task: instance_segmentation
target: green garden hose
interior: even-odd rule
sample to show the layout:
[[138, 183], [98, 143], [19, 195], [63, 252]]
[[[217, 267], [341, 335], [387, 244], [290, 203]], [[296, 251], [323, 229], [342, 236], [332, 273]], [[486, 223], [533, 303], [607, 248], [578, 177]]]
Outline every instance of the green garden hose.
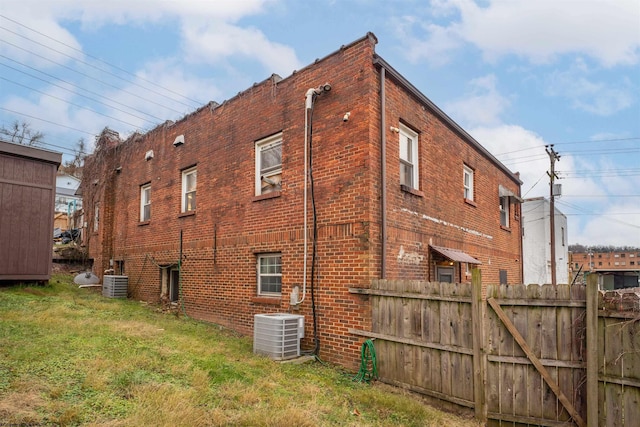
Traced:
[[363, 344], [361, 350], [361, 365], [358, 374], [353, 379], [353, 381], [364, 382], [370, 382], [370, 381], [378, 378], [377, 363], [375, 350], [373, 342], [371, 339], [367, 339]]

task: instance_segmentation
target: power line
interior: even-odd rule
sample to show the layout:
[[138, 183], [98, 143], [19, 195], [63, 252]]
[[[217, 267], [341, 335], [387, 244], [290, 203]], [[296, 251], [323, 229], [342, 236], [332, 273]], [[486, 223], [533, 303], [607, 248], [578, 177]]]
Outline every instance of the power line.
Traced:
[[[80, 151], [74, 148], [70, 148], [67, 146], [59, 145], [44, 141], [40, 139], [37, 146], [43, 145], [46, 146], [54, 147], [58, 149], [66, 151], [70, 154], [74, 154], [79, 153], [85, 155], [92, 154], [85, 151]], [[55, 140], [63, 142], [70, 142], [66, 139], [63, 139], [59, 137], [53, 136], [47, 134], [43, 134], [43, 140]], [[6, 129], [14, 124], [6, 122], [3, 122], [1, 126]]]
[[[600, 156], [605, 155], [613, 155], [640, 152], [640, 148], [621, 148], [617, 149], [603, 149], [595, 150], [573, 151], [566, 152], [565, 156], [574, 156], [578, 155], [583, 156], [589, 156], [596, 155]], [[513, 165], [526, 163], [530, 163], [537, 160], [541, 160], [545, 159], [545, 155], [540, 154], [517, 157], [509, 159], [501, 160], [502, 163], [506, 165]]]
[[83, 130], [69, 126], [65, 125], [52, 121], [27, 114], [3, 107], [0, 106], [0, 110], [3, 110], [15, 114], [26, 117], [44, 122], [65, 128], [71, 130], [72, 130], [95, 137], [96, 134]]
[[[556, 142], [552, 144], [556, 145], [584, 144], [591, 143], [609, 142], [628, 141], [640, 141], [640, 137], [631, 137], [627, 138], [617, 138], [605, 139], [589, 140], [566, 142]], [[541, 146], [536, 146], [534, 147], [529, 147], [502, 153], [496, 154], [494, 155], [498, 157], [508, 154], [514, 153], [531, 150], [538, 150]]]
[[640, 193], [639, 195], [563, 195], [560, 197], [564, 198], [568, 197], [585, 198], [627, 198], [640, 197]]
[[[108, 70], [96, 66], [83, 60], [76, 58], [61, 51], [34, 40], [26, 36], [13, 31], [5, 27], [0, 26], [1, 29], [41, 46], [86, 65], [99, 71], [106, 73], [123, 81], [139, 87], [161, 96], [166, 97], [172, 100], [190, 108], [194, 108], [192, 104], [187, 104], [179, 100], [169, 97], [154, 90], [143, 86], [131, 80], [128, 80]], [[202, 105], [197, 100], [193, 100], [183, 95], [161, 86], [148, 80], [135, 75], [128, 71], [108, 63], [92, 55], [86, 53], [27, 26], [9, 18], [1, 14], [0, 17], [4, 18], [40, 35], [58, 43], [68, 48], [81, 53], [107, 65], [128, 74], [152, 84], [157, 87], [169, 92], [173, 93], [194, 103]]]
[[18, 49], [40, 58], [50, 62], [71, 71], [98, 82], [105, 85], [121, 91], [128, 94], [153, 104], [182, 115], [184, 113], [180, 111], [154, 101], [114, 85], [107, 82], [91, 76], [85, 73], [79, 71], [73, 68], [50, 59], [45, 57], [41, 55], [7, 41], [4, 41], [4, 43], [8, 44]]
[[123, 120], [97, 111], [88, 107], [83, 106], [64, 99], [37, 89], [28, 86], [0, 76], [0, 79], [4, 80], [11, 83], [25, 88], [33, 91], [60, 101], [72, 106], [74, 106], [94, 113], [120, 122], [133, 127], [137, 129], [138, 125], [127, 122]]
[[587, 215], [598, 216], [609, 221], [618, 223], [635, 228], [640, 229], [640, 226], [623, 221], [613, 218], [608, 218], [607, 214], [600, 214], [589, 211], [579, 206], [560, 200], [559, 199], [558, 203], [564, 206], [574, 209]]
[[[163, 119], [115, 100], [109, 98], [85, 88], [50, 74], [43, 71], [0, 54], [0, 57], [13, 62], [61, 82], [93, 95], [103, 98], [115, 104], [131, 109], [131, 110], [148, 116], [161, 122], [165, 120]], [[31, 74], [19, 69], [3, 63], [0, 63], [0, 65], [11, 69], [30, 77], [44, 82], [51, 85], [73, 93], [79, 96], [102, 104], [108, 107], [124, 112], [137, 118], [151, 122], [150, 120], [142, 118], [101, 101], [82, 94], [76, 91], [72, 91], [68, 88]]]

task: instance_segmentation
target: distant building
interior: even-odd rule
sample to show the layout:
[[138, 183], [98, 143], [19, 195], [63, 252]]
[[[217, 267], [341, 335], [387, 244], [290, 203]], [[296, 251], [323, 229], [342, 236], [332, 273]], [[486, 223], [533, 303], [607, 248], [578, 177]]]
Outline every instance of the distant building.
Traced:
[[76, 211], [82, 208], [82, 198], [76, 193], [80, 185], [81, 180], [73, 176], [60, 172], [56, 176], [56, 192], [55, 213], [64, 213], [71, 216]]
[[[542, 197], [524, 200], [522, 207], [523, 240], [523, 271], [525, 284], [551, 284], [551, 246], [550, 219], [549, 215], [550, 209], [550, 202]], [[555, 213], [556, 284], [565, 284], [569, 282], [569, 264], [567, 233], [567, 217], [556, 208]]]
[[628, 251], [596, 252], [591, 251], [570, 253], [570, 269], [572, 277], [577, 275], [579, 281], [582, 281], [582, 276], [586, 273], [595, 273], [599, 274], [599, 288], [606, 290], [619, 289], [640, 286], [640, 250]]

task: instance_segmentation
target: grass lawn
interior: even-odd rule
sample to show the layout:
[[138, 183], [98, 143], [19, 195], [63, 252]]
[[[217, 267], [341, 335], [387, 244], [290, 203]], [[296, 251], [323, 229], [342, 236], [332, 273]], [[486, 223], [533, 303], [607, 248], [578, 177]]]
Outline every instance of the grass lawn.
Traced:
[[161, 312], [155, 308], [136, 301], [109, 299], [94, 291], [76, 288], [69, 275], [54, 275], [47, 287], [16, 286], [0, 288], [0, 425], [185, 426], [480, 426], [476, 422], [439, 411], [425, 404], [416, 396], [382, 384], [369, 385], [352, 382], [353, 373], [315, 362], [301, 365], [283, 364], [252, 354], [252, 338], [238, 336], [217, 326]]

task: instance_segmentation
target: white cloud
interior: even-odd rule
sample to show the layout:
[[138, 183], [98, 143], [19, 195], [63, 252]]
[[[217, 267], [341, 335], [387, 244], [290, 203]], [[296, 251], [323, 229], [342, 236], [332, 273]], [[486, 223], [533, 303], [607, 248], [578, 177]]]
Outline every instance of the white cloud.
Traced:
[[570, 242], [589, 245], [637, 246], [640, 241], [640, 222], [638, 214], [638, 204], [628, 201], [623, 202], [611, 203], [604, 205], [600, 210], [594, 211], [601, 215], [592, 216], [588, 216], [583, 227], [573, 230], [569, 229], [570, 237]]
[[570, 68], [564, 71], [556, 71], [547, 76], [545, 86], [546, 94], [550, 96], [558, 96], [569, 100], [572, 108], [577, 109], [601, 116], [610, 116], [631, 106], [635, 101], [631, 85], [627, 80], [617, 81], [596, 81], [590, 76], [590, 72], [582, 60], [577, 60]]
[[[406, 16], [394, 20], [393, 28], [395, 29], [396, 36], [404, 42], [400, 48], [408, 60], [415, 63], [423, 59], [435, 66], [441, 66], [446, 64], [451, 60], [453, 52], [462, 46], [462, 41], [456, 36], [455, 31], [451, 28], [444, 27], [423, 21], [412, 16]], [[422, 37], [422, 33], [429, 34], [426, 39]], [[414, 31], [414, 27], [418, 27], [418, 31]]]
[[[271, 41], [257, 28], [246, 28], [235, 23], [242, 18], [263, 12], [267, 6], [276, 0], [219, 0], [212, 2], [193, 0], [174, 1], [170, 0], [142, 1], [118, 0], [106, 1], [80, 0], [62, 0], [54, 2], [44, 2], [37, 0], [26, 0], [16, 3], [10, 14], [15, 20], [44, 33], [76, 49], [82, 49], [76, 39], [59, 25], [58, 21], [80, 22], [84, 31], [95, 31], [106, 25], [141, 25], [163, 22], [178, 26], [177, 33], [182, 36], [183, 55], [198, 63], [219, 64], [231, 56], [240, 56], [257, 61], [266, 68], [265, 77], [274, 72], [286, 75], [301, 65], [293, 49], [282, 44]], [[23, 53], [18, 49], [4, 43], [0, 47], [0, 52], [8, 52], [14, 57], [22, 57], [32, 62], [37, 60], [39, 67], [45, 61]], [[61, 57], [49, 49], [39, 48], [45, 56], [59, 62]], [[48, 39], [48, 44], [60, 50], [70, 51], [75, 57], [82, 55]], [[34, 33], [23, 28], [20, 32], [26, 32], [32, 37]], [[17, 29], [22, 27], [13, 24]]]
[[445, 108], [456, 120], [461, 122], [468, 126], [493, 125], [501, 123], [500, 117], [503, 112], [509, 105], [510, 101], [499, 93], [496, 87], [497, 80], [495, 75], [491, 74], [486, 76], [473, 79], [470, 81], [471, 91], [461, 99], [446, 104]]
[[258, 60], [268, 71], [265, 77], [274, 72], [286, 77], [294, 70], [300, 68], [301, 64], [292, 48], [281, 44], [269, 41], [262, 32], [254, 28], [242, 28], [222, 22], [215, 22], [197, 27], [193, 26], [185, 26], [183, 34], [186, 54], [190, 61], [211, 64], [217, 64], [224, 58], [241, 56]]
[[412, 57], [424, 57], [430, 61], [428, 49], [436, 39], [446, 47], [455, 48], [463, 41], [479, 48], [486, 60], [493, 61], [505, 55], [516, 55], [535, 63], [547, 63], [559, 55], [579, 53], [587, 55], [607, 67], [636, 64], [640, 57], [640, 38], [638, 32], [638, 24], [640, 17], [640, 4], [635, 0], [593, 0], [581, 2], [561, 1], [533, 1], [529, 0], [505, 1], [490, 1], [482, 6], [471, 0], [439, 0], [435, 3], [437, 15], [455, 9], [459, 14], [459, 19], [445, 25], [427, 23], [419, 26], [424, 33], [421, 53], [411, 52]]
[[[52, 19], [29, 15], [14, 15], [15, 19], [0, 19], [0, 40], [0, 53], [12, 60], [31, 65], [43, 69], [49, 69], [57, 67], [61, 64], [65, 64], [72, 60], [69, 56], [76, 58], [81, 58], [80, 45], [72, 35]], [[36, 29], [37, 33], [28, 29], [29, 28]]]
[[522, 188], [522, 195], [528, 197], [546, 196], [548, 192], [546, 173], [549, 163], [544, 150], [545, 142], [541, 137], [533, 132], [516, 125], [500, 125], [488, 127], [478, 127], [470, 129], [470, 134], [509, 168], [520, 173], [520, 178], [523, 183]]
[[[616, 165], [606, 160], [592, 161], [583, 161], [580, 157], [562, 156], [556, 164], [556, 170], [564, 172], [559, 177], [571, 176], [571, 179], [561, 179], [555, 182], [562, 184], [562, 196], [557, 198], [556, 207], [566, 214], [568, 219], [569, 243], [616, 245], [637, 245], [640, 240], [640, 216], [636, 198], [612, 198], [607, 196], [625, 194], [636, 194], [636, 183], [616, 173]], [[539, 136], [532, 132], [519, 126], [507, 125], [499, 125], [491, 127], [478, 127], [470, 130], [470, 134], [513, 171], [519, 171], [522, 184], [522, 195], [527, 198], [538, 197], [549, 197], [549, 179], [547, 173], [550, 166], [550, 161], [545, 149], [546, 142]], [[597, 171], [607, 170], [612, 172], [603, 177], [598, 175]]]

